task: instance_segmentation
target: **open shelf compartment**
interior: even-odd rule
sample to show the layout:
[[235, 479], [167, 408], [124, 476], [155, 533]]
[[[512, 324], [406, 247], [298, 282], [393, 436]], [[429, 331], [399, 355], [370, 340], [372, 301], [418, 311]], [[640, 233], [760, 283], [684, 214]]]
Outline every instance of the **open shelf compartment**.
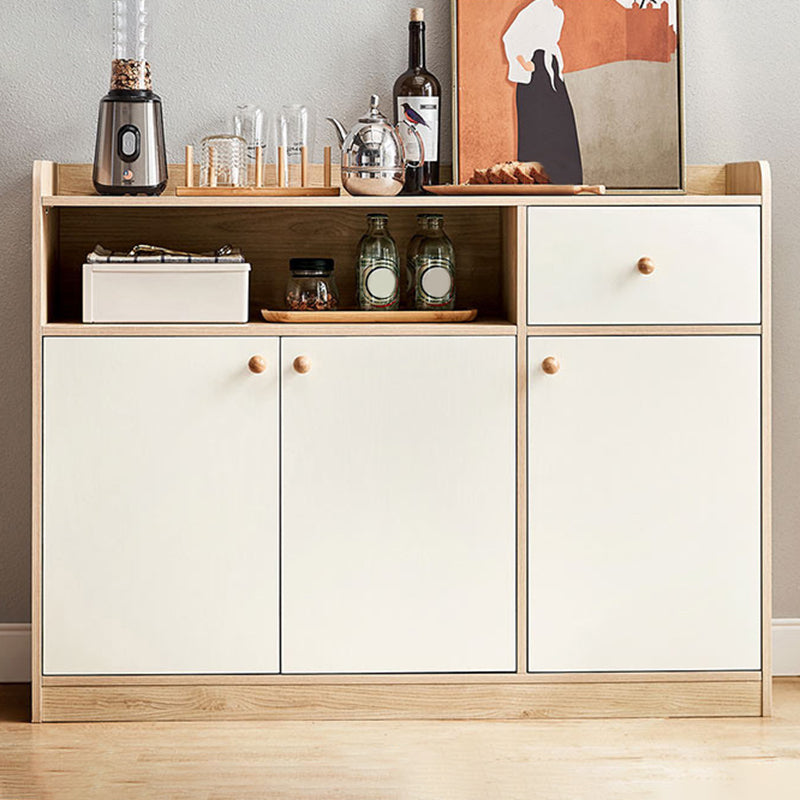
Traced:
[[[47, 209], [45, 230], [46, 286], [41, 320], [46, 324], [78, 323], [82, 318], [82, 268], [87, 254], [98, 244], [115, 251], [126, 251], [136, 244], [144, 243], [193, 252], [210, 252], [227, 243], [240, 248], [252, 267], [250, 283], [250, 323], [262, 322], [261, 308], [283, 309], [291, 257], [333, 257], [343, 308], [356, 306], [356, 255], [358, 243], [366, 228], [366, 214], [381, 209], [344, 207], [297, 208], [153, 207], [143, 204], [136, 207], [68, 207]], [[480, 323], [488, 320], [516, 324], [517, 247], [516, 208], [474, 207], [442, 209], [447, 233], [453, 241], [457, 257], [457, 307], [478, 309]], [[416, 230], [418, 207], [401, 207], [388, 210], [390, 229], [399, 247], [403, 274], [406, 245]]]

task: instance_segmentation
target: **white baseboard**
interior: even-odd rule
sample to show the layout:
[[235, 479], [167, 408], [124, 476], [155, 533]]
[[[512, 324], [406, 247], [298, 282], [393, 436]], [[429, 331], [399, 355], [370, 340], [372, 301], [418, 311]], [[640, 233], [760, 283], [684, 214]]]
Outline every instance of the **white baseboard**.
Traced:
[[16, 624], [0, 623], [0, 683], [17, 683], [30, 681], [30, 648], [31, 624]]
[[[0, 683], [9, 683], [26, 682], [30, 680], [30, 640], [31, 628], [30, 624], [14, 624], [0, 623]], [[775, 676], [800, 676], [800, 619], [775, 619], [773, 623], [773, 671]]]
[[800, 619], [774, 619], [773, 624], [773, 675], [778, 676], [800, 676]]

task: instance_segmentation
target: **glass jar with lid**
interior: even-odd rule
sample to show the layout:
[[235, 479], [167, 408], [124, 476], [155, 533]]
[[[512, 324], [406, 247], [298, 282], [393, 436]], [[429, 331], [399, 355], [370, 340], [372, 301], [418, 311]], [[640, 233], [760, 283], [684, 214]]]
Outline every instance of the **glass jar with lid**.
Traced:
[[292, 311], [317, 311], [336, 310], [339, 305], [339, 296], [334, 274], [334, 260], [325, 258], [295, 258], [290, 260], [290, 269], [291, 275], [287, 285], [286, 298], [286, 308]]

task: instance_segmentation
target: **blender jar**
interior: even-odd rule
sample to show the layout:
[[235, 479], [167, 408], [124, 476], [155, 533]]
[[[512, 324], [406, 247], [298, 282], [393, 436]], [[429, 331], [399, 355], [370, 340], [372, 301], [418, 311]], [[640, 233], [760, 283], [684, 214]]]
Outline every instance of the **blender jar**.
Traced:
[[149, 44], [150, 26], [148, 0], [112, 0], [113, 10], [113, 53], [111, 87], [111, 91], [152, 91], [152, 84], [150, 64], [147, 60], [146, 51]]

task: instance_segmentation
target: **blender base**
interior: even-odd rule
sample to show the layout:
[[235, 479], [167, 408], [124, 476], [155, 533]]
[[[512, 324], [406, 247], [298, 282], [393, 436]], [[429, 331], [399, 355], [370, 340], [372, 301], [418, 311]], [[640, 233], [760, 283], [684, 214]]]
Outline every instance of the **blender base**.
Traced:
[[101, 102], [99, 112], [93, 178], [94, 187], [98, 193], [106, 195], [159, 195], [165, 190], [168, 176], [161, 99], [152, 92], [116, 90], [106, 95]]

